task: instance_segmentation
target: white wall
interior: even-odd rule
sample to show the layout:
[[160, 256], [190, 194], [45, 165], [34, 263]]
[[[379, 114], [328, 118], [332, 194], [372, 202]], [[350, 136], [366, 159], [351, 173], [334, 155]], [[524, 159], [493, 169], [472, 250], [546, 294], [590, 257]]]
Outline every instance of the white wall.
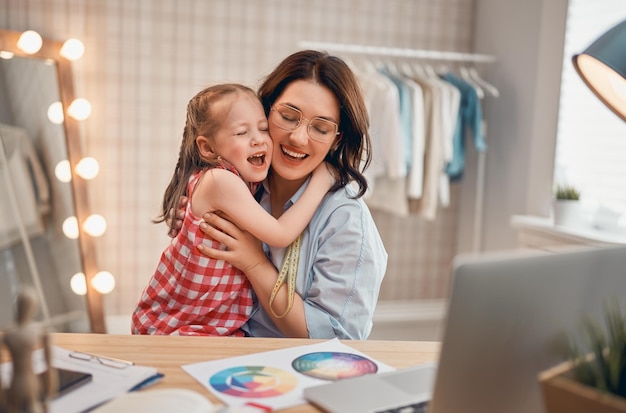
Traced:
[[[495, 55], [499, 61], [489, 69], [489, 81], [498, 86], [501, 96], [495, 101], [486, 101], [487, 140], [486, 185], [483, 225], [483, 250], [513, 249], [517, 244], [516, 235], [509, 223], [511, 215], [524, 213], [548, 216], [550, 211], [553, 161], [557, 119], [567, 0], [476, 0], [473, 47], [474, 52]], [[467, 246], [473, 193], [473, 187], [467, 184], [463, 189], [461, 241], [460, 250], [468, 250]], [[476, 163], [474, 158], [470, 167], [476, 169]]]

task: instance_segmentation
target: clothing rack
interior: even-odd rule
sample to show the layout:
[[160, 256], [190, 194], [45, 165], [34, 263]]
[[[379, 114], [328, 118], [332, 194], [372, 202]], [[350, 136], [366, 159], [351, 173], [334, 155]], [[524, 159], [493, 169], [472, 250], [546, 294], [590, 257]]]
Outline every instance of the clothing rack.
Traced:
[[[302, 49], [309, 49], [324, 50], [330, 52], [364, 55], [409, 58], [429, 60], [482, 63], [490, 64], [496, 62], [495, 56], [489, 55], [447, 51], [373, 46], [327, 42], [301, 41], [297, 45]], [[480, 252], [482, 248], [482, 238], [485, 168], [485, 152], [479, 152], [477, 163], [476, 192], [474, 212], [472, 247], [473, 252]], [[483, 135], [487, 136], [486, 122], [483, 122]]]
[[495, 57], [490, 55], [445, 51], [403, 48], [371, 46], [362, 45], [325, 42], [305, 41], [300, 41], [298, 47], [305, 49], [313, 49], [356, 54], [396, 57], [402, 57], [423, 59], [483, 63], [492, 63], [496, 61]]

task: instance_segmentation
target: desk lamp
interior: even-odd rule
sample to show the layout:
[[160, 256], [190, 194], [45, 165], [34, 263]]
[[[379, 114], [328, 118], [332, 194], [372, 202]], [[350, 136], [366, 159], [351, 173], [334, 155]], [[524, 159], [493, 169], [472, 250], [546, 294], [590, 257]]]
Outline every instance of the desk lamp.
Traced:
[[572, 56], [573, 64], [576, 70], [585, 83], [601, 101], [623, 120], [626, 121], [626, 19], [609, 30], [596, 40], [582, 53]]

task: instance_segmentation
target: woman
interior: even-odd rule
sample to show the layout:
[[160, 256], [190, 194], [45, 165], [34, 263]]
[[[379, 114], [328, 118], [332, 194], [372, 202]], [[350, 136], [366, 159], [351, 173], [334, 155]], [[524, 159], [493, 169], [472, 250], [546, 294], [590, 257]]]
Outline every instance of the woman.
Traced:
[[371, 159], [368, 115], [359, 85], [353, 73], [341, 59], [322, 52], [308, 50], [294, 53], [281, 62], [258, 89], [269, 123], [269, 132], [274, 144], [271, 170], [256, 198], [276, 219], [299, 198], [308, 184], [312, 171], [325, 160], [336, 172], [337, 182], [322, 202], [302, 236], [295, 287], [296, 293], [291, 301], [288, 287], [274, 290], [287, 249], [265, 247], [247, 232], [241, 230], [225, 218], [213, 213], [205, 214], [202, 229], [210, 237], [226, 245], [226, 250], [203, 247], [200, 252], [211, 258], [225, 260], [243, 271], [255, 292], [255, 308], [250, 319], [243, 329], [250, 336], [367, 339], [372, 327], [372, 319], [387, 261], [387, 254], [368, 208], [361, 198], [368, 186], [362, 172]]

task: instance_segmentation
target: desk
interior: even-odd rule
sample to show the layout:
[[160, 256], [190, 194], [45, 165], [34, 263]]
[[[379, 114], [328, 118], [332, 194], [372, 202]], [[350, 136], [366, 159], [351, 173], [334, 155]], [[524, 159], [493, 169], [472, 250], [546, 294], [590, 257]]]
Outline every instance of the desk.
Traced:
[[[165, 375], [164, 379], [150, 388], [154, 389], [172, 387], [187, 388], [205, 395], [214, 403], [220, 401], [181, 368], [181, 365], [285, 348], [317, 343], [326, 340], [259, 338], [154, 336], [110, 335], [92, 334], [55, 333], [51, 336], [53, 344], [71, 350], [84, 351], [129, 360], [141, 365], [153, 366]], [[436, 360], [440, 350], [440, 342], [392, 341], [372, 341], [342, 341], [346, 344], [375, 359], [397, 368], [402, 368]], [[302, 405], [282, 411], [292, 413], [320, 412], [311, 405]]]

